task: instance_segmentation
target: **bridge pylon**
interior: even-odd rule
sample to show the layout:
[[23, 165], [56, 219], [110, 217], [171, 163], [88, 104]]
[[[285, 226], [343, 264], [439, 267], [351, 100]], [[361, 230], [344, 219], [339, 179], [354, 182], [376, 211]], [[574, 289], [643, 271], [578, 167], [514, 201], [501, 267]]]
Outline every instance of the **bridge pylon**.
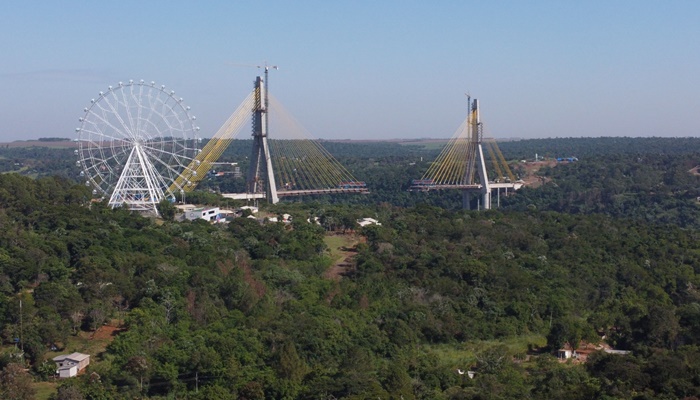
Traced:
[[247, 193], [254, 194], [265, 193], [267, 198], [270, 203], [275, 204], [279, 202], [274, 174], [268, 141], [268, 107], [269, 106], [267, 85], [268, 73], [268, 68], [266, 65], [264, 81], [259, 75], [256, 79], [254, 90], [253, 129], [252, 135], [253, 140], [252, 154], [250, 160], [249, 172], [247, 178]]
[[470, 147], [474, 148], [476, 153], [476, 157], [469, 157], [469, 161], [473, 164], [467, 169], [467, 182], [473, 183], [474, 163], [477, 163], [476, 169], [478, 172], [481, 185], [477, 188], [469, 188], [463, 189], [463, 209], [470, 209], [470, 194], [475, 191], [481, 195], [481, 208], [486, 209], [491, 209], [491, 188], [490, 188], [482, 144], [483, 140], [483, 125], [480, 120], [478, 102], [477, 98], [470, 101], [470, 109], [467, 122], [467, 126], [470, 132], [469, 137], [472, 142]]
[[[462, 190], [462, 204], [464, 209], [470, 209], [473, 195], [479, 195], [479, 209], [492, 209], [492, 191], [496, 190], [499, 197], [501, 189], [509, 189], [518, 190], [523, 184], [519, 182], [514, 182], [514, 177], [509, 168], [495, 142], [486, 142], [491, 147], [487, 147], [494, 163], [496, 178], [493, 182], [489, 180], [483, 146], [483, 125], [480, 120], [478, 100], [469, 98], [467, 118], [436, 159], [429, 167], [421, 179], [413, 181], [410, 190], [421, 191], [452, 189]], [[505, 170], [508, 177], [502, 176]], [[497, 159], [495, 154], [500, 155]]]

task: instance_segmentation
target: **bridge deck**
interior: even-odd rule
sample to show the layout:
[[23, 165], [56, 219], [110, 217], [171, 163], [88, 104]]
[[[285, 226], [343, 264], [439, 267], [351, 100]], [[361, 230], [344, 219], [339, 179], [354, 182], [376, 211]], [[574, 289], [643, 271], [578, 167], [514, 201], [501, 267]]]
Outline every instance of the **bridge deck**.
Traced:
[[[350, 193], [356, 193], [367, 194], [370, 192], [365, 188], [329, 188], [327, 189], [292, 190], [287, 190], [277, 191], [278, 197], [286, 197], [312, 195], [325, 194]], [[262, 193], [223, 193], [222, 197], [240, 200], [259, 199], [266, 198], [266, 195]]]
[[369, 192], [367, 188], [330, 188], [326, 189], [319, 189], [297, 190], [291, 190], [277, 191], [278, 197], [302, 196], [309, 195], [326, 194], [349, 193], [355, 193], [368, 194]]
[[[482, 188], [482, 184], [474, 184], [470, 185], [460, 184], [428, 184], [426, 185], [412, 185], [408, 190], [417, 191], [442, 190], [456, 189], [467, 190], [478, 190]], [[497, 183], [489, 182], [489, 189], [510, 188], [517, 190], [523, 186], [523, 182]]]
[[261, 199], [266, 197], [265, 194], [259, 193], [221, 193], [222, 197], [240, 200]]
[[482, 188], [482, 185], [478, 184], [469, 185], [459, 184], [451, 184], [453, 185], [445, 184], [434, 184], [432, 185], [415, 185], [411, 186], [409, 190], [418, 191], [438, 190], [451, 189], [464, 189], [468, 190], [470, 189], [474, 190]]

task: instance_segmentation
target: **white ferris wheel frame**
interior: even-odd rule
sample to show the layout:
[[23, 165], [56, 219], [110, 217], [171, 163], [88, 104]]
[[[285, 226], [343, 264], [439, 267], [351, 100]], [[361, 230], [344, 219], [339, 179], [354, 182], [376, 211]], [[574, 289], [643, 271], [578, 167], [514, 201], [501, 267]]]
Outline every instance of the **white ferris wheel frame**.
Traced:
[[177, 98], [174, 91], [166, 91], [164, 85], [156, 86], [155, 82], [146, 83], [142, 80], [138, 82], [119, 83], [116, 87], [109, 86], [107, 92], [102, 92], [83, 110], [85, 114], [79, 119], [80, 127], [75, 129], [78, 135], [77, 163], [82, 169], [81, 174], [87, 186], [93, 187], [93, 195], [109, 197], [109, 206], [116, 207], [124, 205], [133, 210], [158, 214], [156, 206], [163, 198], [175, 199], [183, 188], [178, 186], [177, 179], [188, 167], [199, 151], [198, 146], [200, 142], [195, 117], [189, 114], [190, 107], [183, 105], [183, 98]]

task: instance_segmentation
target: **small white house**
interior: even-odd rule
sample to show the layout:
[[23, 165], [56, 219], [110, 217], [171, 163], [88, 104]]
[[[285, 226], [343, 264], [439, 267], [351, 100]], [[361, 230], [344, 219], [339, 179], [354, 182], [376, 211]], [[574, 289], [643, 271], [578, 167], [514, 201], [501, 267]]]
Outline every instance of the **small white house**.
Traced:
[[254, 214], [258, 213], [258, 207], [250, 206], [243, 206], [238, 209], [238, 210], [242, 211], [245, 210], [249, 210]]
[[76, 352], [68, 355], [60, 355], [53, 358], [57, 368], [56, 372], [60, 378], [68, 378], [76, 376], [77, 374], [88, 366], [90, 362], [90, 355]]

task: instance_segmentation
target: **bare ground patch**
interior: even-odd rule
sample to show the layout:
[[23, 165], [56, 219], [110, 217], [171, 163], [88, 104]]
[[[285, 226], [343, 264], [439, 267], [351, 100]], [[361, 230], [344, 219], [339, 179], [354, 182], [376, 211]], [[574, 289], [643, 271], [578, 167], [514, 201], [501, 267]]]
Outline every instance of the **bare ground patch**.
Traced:
[[525, 171], [525, 175], [523, 179], [525, 185], [534, 188], [538, 187], [552, 180], [548, 178], [537, 175], [537, 173], [541, 168], [546, 167], [553, 167], [557, 165], [557, 161], [538, 161], [534, 162], [528, 162], [521, 164]]

